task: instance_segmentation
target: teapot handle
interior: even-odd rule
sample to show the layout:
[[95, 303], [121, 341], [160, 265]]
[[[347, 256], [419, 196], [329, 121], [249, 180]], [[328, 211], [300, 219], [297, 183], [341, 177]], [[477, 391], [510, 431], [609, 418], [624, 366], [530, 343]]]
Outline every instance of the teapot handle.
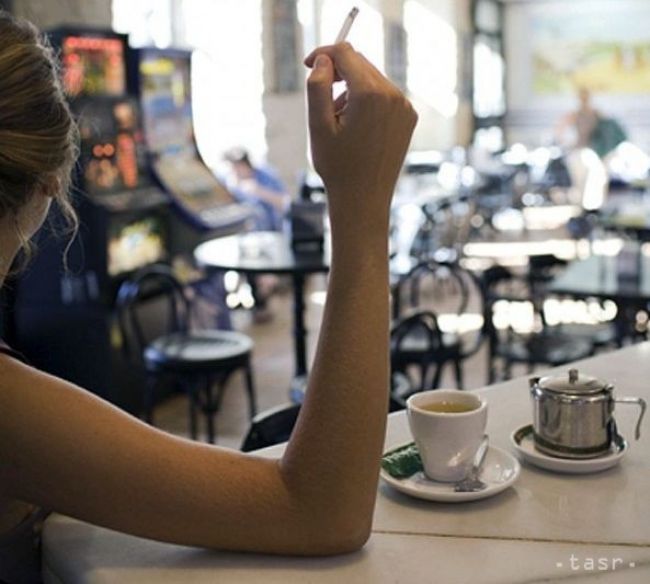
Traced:
[[635, 438], [637, 441], [640, 437], [640, 429], [641, 423], [645, 414], [647, 406], [645, 400], [641, 398], [631, 397], [619, 397], [614, 399], [615, 403], [630, 404], [637, 405], [641, 407], [641, 413], [638, 419], [635, 432]]

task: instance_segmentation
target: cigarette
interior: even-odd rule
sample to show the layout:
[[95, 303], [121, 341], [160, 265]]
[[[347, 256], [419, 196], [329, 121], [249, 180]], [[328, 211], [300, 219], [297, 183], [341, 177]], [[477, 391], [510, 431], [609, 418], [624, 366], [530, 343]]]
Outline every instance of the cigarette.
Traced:
[[349, 13], [344, 21], [342, 26], [337, 36], [334, 44], [340, 43], [345, 41], [353, 23], [359, 11], [358, 7], [353, 7]]

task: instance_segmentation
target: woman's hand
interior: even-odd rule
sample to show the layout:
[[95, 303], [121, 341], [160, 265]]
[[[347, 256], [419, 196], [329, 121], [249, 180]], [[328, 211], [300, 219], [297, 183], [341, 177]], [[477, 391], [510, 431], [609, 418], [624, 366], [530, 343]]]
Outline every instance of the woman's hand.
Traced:
[[[321, 176], [328, 191], [329, 208], [333, 232], [344, 229], [367, 235], [369, 230], [385, 235], [387, 231], [391, 197], [418, 117], [410, 103], [396, 87], [347, 42], [335, 45], [318, 48], [305, 59], [305, 64], [312, 68], [308, 81], [309, 126], [314, 167]], [[339, 78], [347, 82], [347, 92], [334, 101], [332, 94], [333, 82]]]

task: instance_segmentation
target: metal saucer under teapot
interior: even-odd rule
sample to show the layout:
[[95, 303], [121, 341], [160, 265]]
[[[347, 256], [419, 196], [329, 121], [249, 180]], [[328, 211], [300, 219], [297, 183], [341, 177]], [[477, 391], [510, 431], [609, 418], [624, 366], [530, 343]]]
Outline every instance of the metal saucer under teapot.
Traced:
[[646, 403], [642, 398], [630, 397], [615, 398], [613, 394], [614, 386], [597, 378], [578, 373], [578, 369], [570, 369], [567, 374], [543, 377], [534, 377], [530, 379], [530, 389], [533, 402], [533, 423], [535, 447], [545, 454], [557, 457], [581, 459], [594, 458], [608, 453], [612, 443], [618, 436], [615, 420], [613, 416], [615, 403], [640, 405], [641, 411], [636, 427], [635, 438], [639, 440], [641, 423], [646, 409]]

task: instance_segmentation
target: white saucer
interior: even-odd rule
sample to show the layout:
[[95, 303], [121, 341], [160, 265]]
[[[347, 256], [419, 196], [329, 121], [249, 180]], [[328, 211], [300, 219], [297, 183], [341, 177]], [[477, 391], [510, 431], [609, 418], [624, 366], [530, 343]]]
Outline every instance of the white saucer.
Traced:
[[487, 453], [479, 478], [487, 484], [486, 488], [480, 491], [472, 492], [454, 492], [454, 483], [449, 483], [434, 481], [426, 477], [423, 472], [419, 472], [407, 478], [401, 479], [394, 478], [382, 468], [380, 473], [381, 478], [388, 484], [397, 490], [408, 495], [422, 499], [441, 502], [463, 502], [477, 500], [493, 496], [511, 486], [517, 479], [520, 473], [520, 464], [512, 455], [498, 448], [490, 446]]
[[514, 431], [511, 435], [511, 440], [518, 453], [523, 460], [541, 468], [555, 472], [573, 474], [583, 474], [599, 472], [615, 466], [625, 455], [628, 449], [627, 442], [621, 437], [613, 444], [609, 453], [595, 458], [587, 459], [573, 459], [554, 457], [543, 453], [536, 449], [534, 443], [532, 425], [525, 425]]

